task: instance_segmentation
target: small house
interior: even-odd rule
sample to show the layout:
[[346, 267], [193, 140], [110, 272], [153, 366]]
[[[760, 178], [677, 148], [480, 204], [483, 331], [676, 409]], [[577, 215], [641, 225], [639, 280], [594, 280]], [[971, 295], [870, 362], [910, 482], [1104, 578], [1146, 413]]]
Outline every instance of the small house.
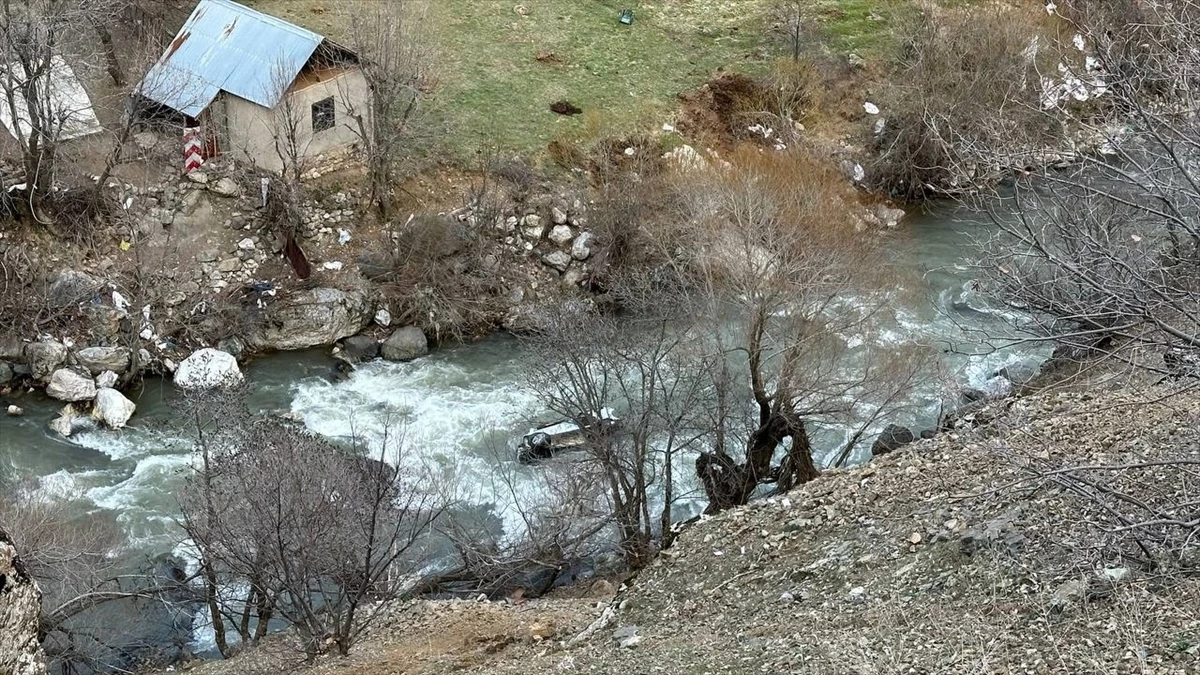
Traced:
[[319, 156], [338, 156], [350, 152], [360, 140], [370, 112], [370, 92], [354, 52], [308, 30], [229, 0], [201, 0], [158, 61], [145, 76], [138, 91], [142, 96], [182, 116], [185, 127], [198, 129], [203, 141], [205, 159], [224, 154], [276, 173]]

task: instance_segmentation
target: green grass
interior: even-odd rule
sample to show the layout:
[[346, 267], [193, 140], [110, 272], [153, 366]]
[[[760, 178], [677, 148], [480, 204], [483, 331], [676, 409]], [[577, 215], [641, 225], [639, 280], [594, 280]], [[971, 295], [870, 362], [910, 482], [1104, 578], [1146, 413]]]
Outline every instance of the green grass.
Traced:
[[[449, 121], [450, 142], [461, 152], [482, 144], [525, 153], [543, 150], [556, 136], [577, 137], [598, 123], [611, 131], [657, 128], [669, 121], [679, 93], [703, 84], [719, 67], [759, 70], [770, 55], [762, 49], [764, 5], [756, 0], [704, 0], [656, 2], [577, 0], [525, 0], [532, 14], [523, 17], [514, 12], [514, 0], [468, 2], [454, 0], [439, 2], [434, 12], [435, 34], [439, 43], [441, 84], [433, 102], [433, 113]], [[563, 98], [584, 110], [586, 114], [567, 118], [550, 112], [549, 104]], [[621, 26], [616, 18], [624, 5], [635, 9], [633, 26]], [[544, 63], [535, 59], [539, 52], [552, 52], [558, 62]]]
[[[720, 68], [752, 73], [764, 71], [774, 59], [784, 56], [784, 45], [766, 36], [774, 0], [433, 0], [430, 4], [432, 37], [438, 49], [434, 73], [438, 82], [422, 117], [435, 148], [461, 163], [483, 148], [538, 155], [556, 138], [582, 139], [601, 130], [612, 133], [657, 129], [672, 119], [678, 95], [705, 82]], [[805, 11], [840, 52], [855, 51], [868, 58], [883, 51], [897, 8], [911, 8], [914, 0], [811, 0]], [[253, 6], [337, 39], [343, 18], [335, 0], [244, 0]], [[563, 98], [586, 111], [582, 116], [566, 117], [551, 113], [549, 104]], [[627, 6], [636, 12], [633, 26], [620, 26], [617, 15]], [[557, 62], [546, 63], [536, 60], [538, 52], [553, 52]], [[531, 11], [526, 17], [513, 10], [519, 4]]]

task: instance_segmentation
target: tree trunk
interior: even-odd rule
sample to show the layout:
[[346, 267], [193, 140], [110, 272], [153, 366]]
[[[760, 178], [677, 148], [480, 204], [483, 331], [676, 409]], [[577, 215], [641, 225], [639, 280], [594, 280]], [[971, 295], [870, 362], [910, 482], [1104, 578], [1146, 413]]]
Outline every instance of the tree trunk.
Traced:
[[117, 53], [113, 41], [112, 36], [108, 28], [103, 22], [103, 18], [98, 17], [94, 24], [95, 31], [103, 48], [105, 55], [108, 74], [116, 86], [124, 86], [124, 78]]
[[[782, 492], [814, 478], [819, 474], [812, 460], [811, 445], [804, 422], [791, 422], [784, 414], [774, 413], [767, 416], [765, 422], [747, 439], [746, 462], [738, 464], [725, 452], [701, 453], [696, 462], [696, 470], [704, 488], [709, 503], [705, 512], [709, 514], [747, 503], [758, 485], [775, 480], [779, 482], [778, 490]], [[772, 470], [770, 462], [778, 446], [788, 438], [792, 439], [791, 449], [777, 470]]]

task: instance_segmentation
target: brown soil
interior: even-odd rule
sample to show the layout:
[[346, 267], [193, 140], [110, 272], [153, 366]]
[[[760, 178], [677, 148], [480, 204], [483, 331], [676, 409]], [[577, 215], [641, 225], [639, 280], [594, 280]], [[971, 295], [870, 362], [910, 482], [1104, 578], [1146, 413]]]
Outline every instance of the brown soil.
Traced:
[[680, 94], [681, 107], [676, 128], [686, 137], [703, 140], [711, 144], [723, 146], [731, 145], [744, 135], [742, 120], [746, 111], [754, 109], [757, 103], [765, 98], [761, 81], [740, 73], [727, 72], [720, 74], [697, 89]]

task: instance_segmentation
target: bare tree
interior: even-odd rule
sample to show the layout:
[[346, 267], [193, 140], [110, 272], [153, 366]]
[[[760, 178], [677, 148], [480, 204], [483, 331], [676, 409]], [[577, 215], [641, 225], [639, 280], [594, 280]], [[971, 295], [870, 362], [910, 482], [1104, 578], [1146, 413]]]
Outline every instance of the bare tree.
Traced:
[[[363, 630], [405, 587], [397, 580], [417, 565], [431, 526], [448, 505], [430, 490], [428, 480], [404, 462], [402, 437], [385, 437], [372, 458], [360, 448], [344, 448], [280, 422], [244, 413], [236, 400], [197, 406], [195, 413], [201, 463], [181, 494], [183, 525], [200, 557], [210, 612], [224, 655], [232, 649], [223, 633], [227, 620], [246, 643], [263, 638], [271, 618], [280, 618], [296, 629], [308, 660], [330, 648], [345, 655]], [[231, 583], [245, 588], [244, 596], [230, 597]], [[384, 462], [399, 458], [400, 469]]]
[[677, 179], [679, 214], [638, 222], [637, 248], [648, 252], [646, 271], [620, 270], [606, 281], [630, 326], [643, 325], [636, 340], [593, 325], [555, 337], [556, 347], [541, 350], [553, 365], [539, 387], [542, 397], [562, 413], [576, 417], [595, 416], [600, 406], [627, 407], [633, 424], [625, 440], [594, 440], [592, 449], [612, 476], [612, 502], [626, 533], [647, 532], [646, 491], [658, 478], [670, 499], [674, 482], [662, 454], [695, 453], [695, 468], [712, 512], [745, 503], [766, 483], [783, 492], [818, 475], [812, 434], [821, 425], [849, 425], [845, 446], [827, 449], [841, 462], [881, 419], [904, 406], [907, 392], [927, 360], [921, 348], [888, 347], [878, 338], [878, 322], [894, 291], [894, 281], [875, 264], [870, 239], [855, 232], [841, 193], [843, 181], [821, 162], [802, 153], [767, 154], [750, 151], [732, 158], [731, 167], [689, 173]]
[[495, 504], [491, 507], [460, 507], [452, 510], [438, 527], [439, 534], [449, 542], [456, 560], [422, 579], [413, 590], [414, 594], [434, 593], [485, 594], [490, 597], [519, 592], [522, 597], [536, 597], [550, 591], [560, 579], [571, 577], [572, 570], [593, 569], [608, 547], [601, 535], [612, 526], [612, 513], [605, 502], [603, 481], [591, 467], [575, 465], [531, 473], [516, 463], [507, 445], [495, 444], [487, 450], [496, 467], [485, 494], [462, 494], [463, 502]]
[[[682, 457], [696, 455], [712, 437], [707, 409], [714, 402], [713, 381], [708, 373], [721, 367], [710, 346], [688, 330], [689, 324], [664, 315], [660, 318], [562, 315], [547, 333], [534, 339], [542, 358], [532, 383], [548, 409], [572, 421], [584, 430], [583, 459], [573, 469], [594, 473], [604, 489], [607, 507], [618, 530], [618, 545], [631, 567], [638, 568], [652, 560], [656, 541], [662, 546], [670, 546], [675, 509], [680, 499], [700, 497], [681, 489], [675, 466]], [[611, 406], [619, 418], [615, 431], [601, 423]]]
[[0, 4], [0, 103], [21, 150], [30, 205], [35, 215], [46, 221], [40, 210], [40, 202], [50, 195], [55, 178], [60, 142], [77, 134], [86, 121], [82, 116], [85, 103], [74, 99], [73, 89], [78, 86], [69, 72], [68, 56], [81, 56], [77, 63], [86, 62], [91, 43], [77, 39], [80, 27], [101, 24], [115, 13], [116, 0], [6, 0]]
[[405, 146], [410, 137], [410, 125], [416, 113], [424, 91], [429, 86], [430, 46], [425, 3], [421, 0], [401, 0], [396, 2], [364, 2], [346, 3], [349, 47], [356, 53], [368, 91], [366, 96], [348, 89], [348, 82], [341, 82], [343, 103], [353, 120], [353, 127], [365, 152], [370, 197], [382, 218], [387, 219], [391, 212], [392, 193], [397, 178], [396, 173], [407, 150]]
[[896, 198], [917, 200], [933, 196], [963, 194], [980, 183], [995, 180], [1011, 169], [1025, 169], [1062, 140], [1062, 127], [1040, 113], [1041, 73], [1056, 62], [1057, 47], [1025, 13], [991, 4], [951, 12], [923, 11], [898, 26], [897, 69], [881, 96], [881, 116], [876, 118], [874, 157], [867, 167], [867, 182]]
[[[856, 233], [836, 198], [838, 181], [828, 168], [801, 153], [765, 157], [757, 152], [736, 161], [731, 169], [687, 181], [684, 215], [698, 237], [673, 264], [697, 304], [693, 314], [708, 321], [707, 335], [724, 359], [714, 374], [719, 394], [714, 411], [715, 445], [696, 460], [697, 470], [713, 510], [746, 502], [761, 484], [773, 481], [780, 492], [817, 477], [811, 437], [814, 425], [843, 421], [860, 427], [849, 439], [856, 444], [865, 433], [861, 425], [899, 407], [903, 397], [897, 394], [910, 386], [925, 361], [921, 349], [889, 349], [877, 338], [878, 321], [891, 296], [883, 290], [895, 281], [874, 264], [870, 241]], [[785, 453], [777, 465], [772, 462], [781, 448]]]
[[1034, 317], [1014, 338], [1054, 340], [1065, 348], [1062, 353], [1106, 355], [1164, 374], [1196, 373], [1200, 346], [1200, 221], [1200, 191], [1194, 171], [1200, 158], [1200, 127], [1192, 110], [1200, 82], [1200, 61], [1190, 46], [1200, 37], [1200, 6], [1193, 2], [1150, 2], [1135, 3], [1068, 2], [1063, 11], [1077, 31], [1071, 39], [1080, 57], [1045, 81], [1044, 112], [1087, 140], [1090, 151], [1075, 153], [1072, 166], [1039, 173], [1017, 182], [1011, 200], [992, 205], [998, 235], [986, 248], [981, 265], [992, 293]]

